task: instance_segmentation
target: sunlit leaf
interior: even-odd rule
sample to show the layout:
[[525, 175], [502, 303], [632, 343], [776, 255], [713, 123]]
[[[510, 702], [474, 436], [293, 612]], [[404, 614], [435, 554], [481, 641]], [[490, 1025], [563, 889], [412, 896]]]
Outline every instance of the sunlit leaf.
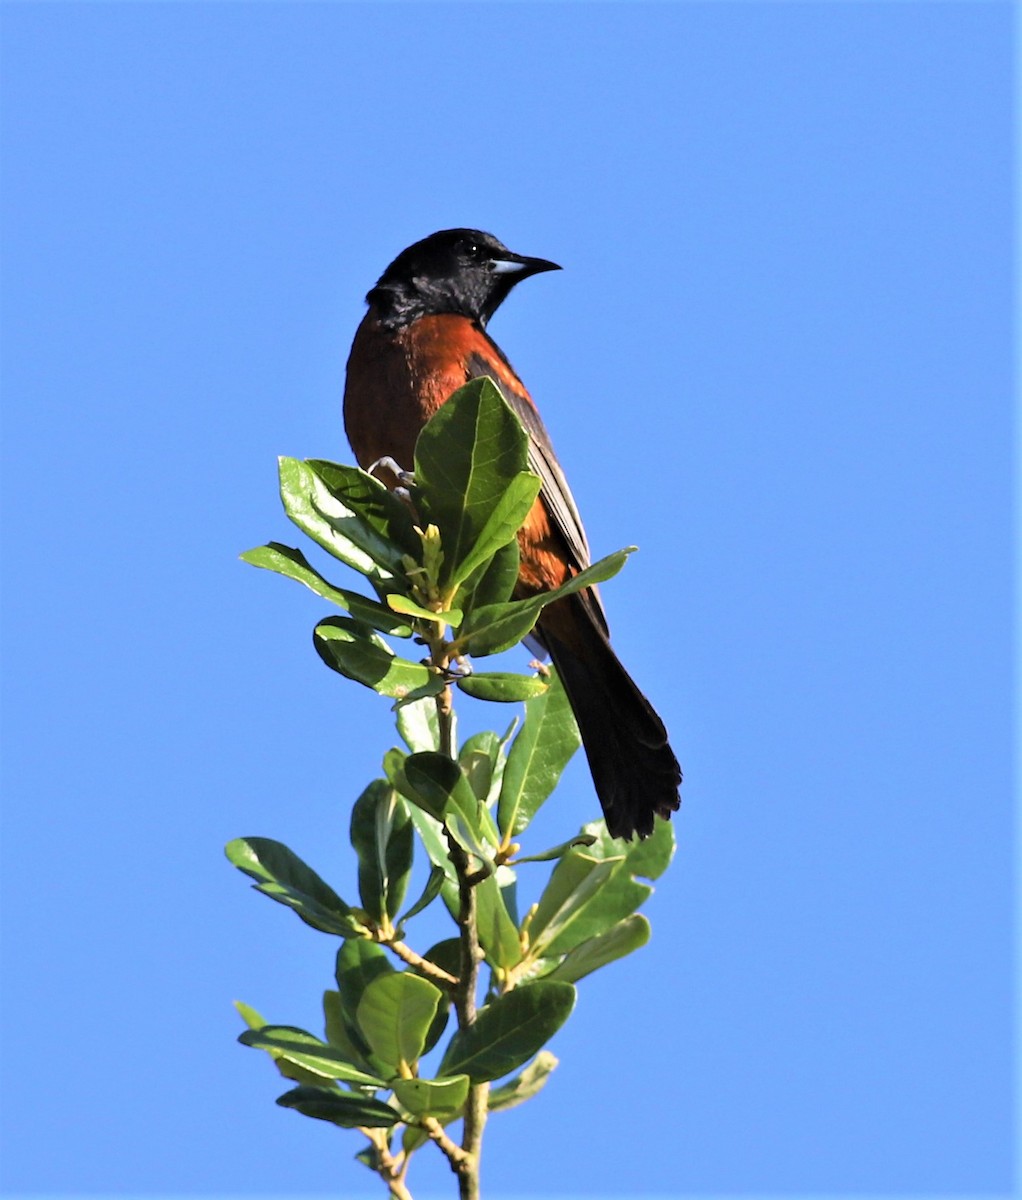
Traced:
[[506, 907], [504, 898], [495, 875], [491, 875], [476, 885], [477, 921], [479, 940], [489, 962], [499, 968], [506, 969], [515, 965], [523, 958], [518, 930]]
[[321, 597], [349, 612], [357, 620], [378, 630], [400, 637], [410, 637], [412, 632], [410, 625], [404, 621], [389, 607], [347, 589], [338, 588], [331, 584], [310, 565], [300, 550], [274, 542], [244, 552], [240, 558], [251, 565], [268, 570], [300, 582]]
[[[304, 1068], [296, 1062], [290, 1060], [280, 1052], [265, 1047], [282, 1076], [298, 1083], [310, 1083], [321, 1085], [324, 1081], [322, 1075]], [[236, 1008], [250, 1030], [261, 1030], [268, 1026], [268, 1022], [253, 1008], [239, 1001], [235, 1001]]]
[[521, 600], [475, 608], [466, 619], [457, 636], [457, 647], [476, 657], [497, 653], [508, 649], [517, 644], [531, 631], [543, 608], [553, 601], [605, 581], [618, 573], [635, 547], [630, 547], [603, 558], [558, 588]]
[[417, 1061], [422, 1052], [428, 1032], [444, 996], [436, 986], [420, 976], [409, 972], [395, 972], [379, 976], [366, 987], [359, 1002], [356, 1017], [358, 1026], [376, 1057], [392, 1066], [395, 1071], [403, 1064], [410, 1065]]
[[348, 508], [355, 512], [387, 541], [394, 543], [406, 554], [415, 557], [421, 544], [414, 528], [415, 522], [410, 508], [379, 480], [357, 467], [319, 459], [311, 459], [306, 462], [332, 494]]
[[368, 687], [383, 695], [398, 698], [414, 695], [438, 694], [446, 686], [442, 676], [423, 665], [397, 657], [384, 640], [366, 626], [348, 618], [332, 617], [320, 622], [314, 630], [314, 644], [322, 660], [335, 671]]
[[333, 493], [310, 465], [299, 460], [283, 457], [279, 461], [281, 498], [288, 516], [304, 532], [331, 554], [377, 583], [389, 588], [405, 578], [401, 548], [385, 537], [371, 523]]
[[475, 1023], [458, 1031], [449, 1044], [437, 1075], [468, 1074], [474, 1083], [497, 1079], [519, 1068], [555, 1034], [570, 1014], [575, 1002], [575, 990], [572, 985], [557, 981], [540, 980], [520, 987], [496, 998], [478, 1012]]
[[316, 929], [343, 937], [358, 936], [362, 928], [351, 909], [316, 873], [285, 845], [272, 839], [253, 837], [234, 839], [224, 849], [231, 863], [256, 881], [256, 889], [278, 902], [293, 909], [302, 920]]
[[558, 1060], [551, 1052], [543, 1050], [539, 1052], [534, 1060], [516, 1077], [490, 1091], [488, 1105], [490, 1111], [496, 1111], [512, 1108], [535, 1096], [543, 1087], [558, 1064]]
[[475, 673], [457, 679], [457, 688], [476, 699], [497, 702], [519, 702], [544, 694], [548, 686], [547, 682], [540, 677], [501, 672]]
[[497, 819], [501, 833], [513, 837], [521, 833], [531, 821], [540, 807], [552, 793], [566, 765], [580, 745], [580, 738], [570, 702], [555, 670], [550, 668], [549, 690], [527, 702], [525, 722], [510, 749], [501, 787]]
[[582, 943], [570, 951], [561, 963], [552, 971], [546, 974], [545, 978], [563, 980], [574, 983], [594, 971], [630, 953], [646, 944], [650, 936], [650, 926], [646, 917], [641, 914], [633, 914], [599, 935]]
[[529, 508], [528, 490], [538, 486], [527, 473], [527, 437], [519, 421], [491, 380], [483, 378], [469, 383], [450, 396], [421, 432], [415, 448], [415, 498], [424, 518], [440, 527], [445, 556], [441, 582], [447, 585], [464, 579], [513, 539]]
[[433, 1080], [416, 1078], [410, 1079], [395, 1079], [392, 1084], [394, 1095], [405, 1110], [416, 1117], [432, 1116], [440, 1119], [451, 1118], [459, 1114], [468, 1096], [470, 1081], [468, 1075], [459, 1075], [448, 1078]]
[[238, 1039], [242, 1044], [267, 1051], [275, 1057], [287, 1059], [322, 1079], [339, 1080], [359, 1085], [384, 1088], [384, 1081], [361, 1071], [347, 1061], [337, 1048], [324, 1042], [303, 1030], [288, 1026], [266, 1026], [259, 1029], [248, 1029]]

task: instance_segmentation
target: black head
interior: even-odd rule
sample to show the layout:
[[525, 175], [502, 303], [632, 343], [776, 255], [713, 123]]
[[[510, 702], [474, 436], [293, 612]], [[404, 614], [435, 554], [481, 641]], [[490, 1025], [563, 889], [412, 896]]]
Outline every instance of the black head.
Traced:
[[454, 229], [437, 232], [407, 248], [393, 261], [367, 296], [367, 300], [377, 308], [384, 323], [393, 327], [407, 324], [421, 316], [453, 312], [485, 325], [516, 283], [531, 275], [561, 268], [547, 260], [516, 255], [489, 233], [468, 229]]

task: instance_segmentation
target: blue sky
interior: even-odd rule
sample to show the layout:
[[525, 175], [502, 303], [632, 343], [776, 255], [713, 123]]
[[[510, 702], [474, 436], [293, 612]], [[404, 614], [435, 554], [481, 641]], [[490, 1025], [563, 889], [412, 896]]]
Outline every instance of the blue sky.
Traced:
[[[237, 1046], [236, 996], [281, 1022], [312, 1026], [332, 969], [332, 944], [248, 891], [220, 853], [228, 838], [257, 833], [286, 841], [346, 890], [348, 809], [394, 739], [386, 704], [324, 671], [308, 635], [325, 607], [304, 591], [237, 563], [238, 552], [271, 538], [294, 540], [275, 496], [275, 455], [349, 458], [339, 417], [344, 363], [366, 291], [396, 251], [436, 228], [473, 224], [567, 269], [523, 284], [490, 326], [540, 403], [598, 555], [635, 541], [642, 550], [605, 592], [617, 649], [664, 713], [686, 772], [677, 861], [648, 906], [655, 938], [641, 954], [582, 983], [579, 1009], [553, 1045], [563, 1063], [541, 1099], [492, 1121], [485, 1153], [489, 1195], [992, 1193], [1010, 1188], [1011, 6], [1002, 3], [30, 4], [4, 6], [4, 1164], [5, 1193], [379, 1193], [379, 1184], [351, 1159], [358, 1139], [273, 1107], [280, 1083], [261, 1057]], [[598, 810], [582, 763], [537, 824], [536, 844], [562, 840]], [[450, 1194], [446, 1168], [420, 1155], [417, 1194]], [[467, 723], [504, 723], [505, 713], [473, 705]]]

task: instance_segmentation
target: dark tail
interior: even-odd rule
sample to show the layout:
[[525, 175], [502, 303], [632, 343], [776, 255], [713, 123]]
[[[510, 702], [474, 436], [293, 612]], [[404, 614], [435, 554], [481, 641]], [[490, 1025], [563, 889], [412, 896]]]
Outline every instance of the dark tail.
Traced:
[[583, 594], [565, 598], [546, 609], [539, 629], [571, 702], [609, 833], [614, 837], [649, 836], [653, 831], [655, 813], [666, 819], [680, 807], [679, 786], [683, 777], [662, 720], [619, 661]]

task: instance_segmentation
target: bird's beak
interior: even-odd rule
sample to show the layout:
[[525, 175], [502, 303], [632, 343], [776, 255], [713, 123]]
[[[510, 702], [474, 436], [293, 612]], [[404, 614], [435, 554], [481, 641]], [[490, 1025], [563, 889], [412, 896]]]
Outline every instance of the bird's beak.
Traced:
[[495, 274], [513, 274], [520, 279], [544, 272], [562, 269], [558, 264], [539, 258], [510, 254], [505, 258], [491, 260], [491, 265]]

